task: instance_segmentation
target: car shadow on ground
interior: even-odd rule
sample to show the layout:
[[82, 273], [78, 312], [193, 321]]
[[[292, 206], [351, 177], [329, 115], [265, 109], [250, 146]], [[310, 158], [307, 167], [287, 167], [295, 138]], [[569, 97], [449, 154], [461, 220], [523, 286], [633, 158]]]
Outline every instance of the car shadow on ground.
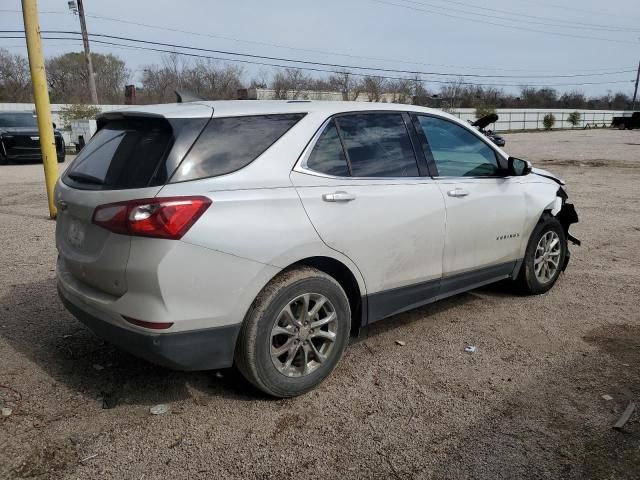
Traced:
[[55, 279], [11, 286], [12, 292], [0, 300], [4, 310], [1, 323], [0, 334], [16, 351], [35, 363], [55, 380], [80, 393], [88, 398], [105, 399], [104, 408], [110, 408], [120, 404], [135, 404], [150, 405], [177, 401], [192, 398], [197, 403], [210, 395], [229, 397], [239, 400], [255, 400], [263, 397], [231, 369], [220, 372], [179, 372], [151, 364], [113, 346], [96, 336], [63, 307], [57, 295]]
[[[192, 398], [196, 403], [203, 401], [209, 396], [222, 396], [242, 400], [269, 399], [245, 381], [234, 368], [216, 372], [187, 372], [175, 371], [149, 363], [115, 347], [95, 335], [77, 320], [62, 305], [57, 295], [55, 279], [11, 286], [12, 292], [0, 300], [4, 310], [0, 335], [18, 352], [37, 364], [54, 379], [89, 398], [104, 399], [104, 406], [110, 408], [119, 404], [136, 404], [149, 405]], [[414, 310], [410, 314], [401, 314], [381, 321], [363, 331], [362, 336], [352, 338], [352, 343], [357, 343], [368, 338], [419, 320], [423, 321], [429, 316], [477, 299], [470, 292]], [[487, 295], [502, 295], [500, 288], [482, 289]]]

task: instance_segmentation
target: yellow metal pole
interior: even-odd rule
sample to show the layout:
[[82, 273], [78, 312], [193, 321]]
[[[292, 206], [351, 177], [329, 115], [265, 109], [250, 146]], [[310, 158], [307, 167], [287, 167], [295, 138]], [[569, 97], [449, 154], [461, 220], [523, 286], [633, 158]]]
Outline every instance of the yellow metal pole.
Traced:
[[57, 212], [54, 200], [54, 189], [58, 176], [58, 169], [54, 136], [44, 59], [41, 42], [37, 6], [37, 0], [22, 0], [23, 19], [28, 53], [39, 134], [39, 139], [41, 148], [50, 216], [54, 220]]

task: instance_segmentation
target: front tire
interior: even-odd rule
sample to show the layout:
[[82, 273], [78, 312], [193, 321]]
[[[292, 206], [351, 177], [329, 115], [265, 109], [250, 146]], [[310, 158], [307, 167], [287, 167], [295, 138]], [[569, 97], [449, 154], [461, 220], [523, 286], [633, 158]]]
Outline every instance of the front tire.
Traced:
[[245, 378], [256, 387], [269, 395], [282, 398], [300, 395], [317, 387], [333, 370], [342, 356], [348, 342], [350, 332], [351, 314], [349, 303], [345, 293], [337, 281], [323, 272], [308, 266], [282, 272], [267, 285], [254, 301], [245, 318], [239, 337], [235, 355], [236, 365]]
[[516, 282], [522, 291], [527, 294], [541, 294], [550, 290], [557, 280], [563, 268], [568, 249], [566, 237], [564, 229], [558, 220], [553, 217], [544, 217], [538, 224], [532, 233], [529, 241], [522, 266]]

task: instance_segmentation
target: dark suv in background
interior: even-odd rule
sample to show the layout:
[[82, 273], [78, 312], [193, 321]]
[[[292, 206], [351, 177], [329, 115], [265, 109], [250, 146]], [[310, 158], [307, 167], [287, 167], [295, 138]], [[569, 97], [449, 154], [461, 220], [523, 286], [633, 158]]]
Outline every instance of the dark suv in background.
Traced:
[[[38, 129], [35, 114], [28, 112], [0, 112], [0, 164], [6, 164], [10, 162], [31, 162], [42, 161], [42, 156], [40, 146]], [[54, 135], [56, 146], [57, 159], [59, 163], [64, 162], [65, 156], [65, 144], [61, 133], [56, 129], [54, 124]]]

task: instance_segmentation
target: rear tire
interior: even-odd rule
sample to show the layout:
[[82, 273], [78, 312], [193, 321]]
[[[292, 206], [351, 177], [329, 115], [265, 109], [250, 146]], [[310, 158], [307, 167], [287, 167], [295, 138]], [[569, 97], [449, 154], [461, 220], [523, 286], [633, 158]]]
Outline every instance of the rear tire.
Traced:
[[65, 155], [66, 147], [64, 141], [64, 139], [61, 139], [61, 143], [62, 157], [57, 157], [58, 164], [59, 163], [64, 163], [65, 159]]
[[314, 268], [302, 267], [283, 272], [273, 279], [262, 291], [254, 301], [247, 314], [240, 332], [235, 354], [235, 363], [242, 375], [257, 388], [274, 397], [291, 397], [303, 394], [317, 387], [333, 370], [342, 356], [349, 339], [351, 319], [351, 313], [347, 297], [339, 283], [332, 277]]
[[519, 288], [524, 294], [541, 294], [550, 290], [557, 280], [563, 268], [568, 248], [564, 228], [555, 217], [545, 216], [538, 224], [532, 233], [527, 247], [523, 263], [516, 281]]

